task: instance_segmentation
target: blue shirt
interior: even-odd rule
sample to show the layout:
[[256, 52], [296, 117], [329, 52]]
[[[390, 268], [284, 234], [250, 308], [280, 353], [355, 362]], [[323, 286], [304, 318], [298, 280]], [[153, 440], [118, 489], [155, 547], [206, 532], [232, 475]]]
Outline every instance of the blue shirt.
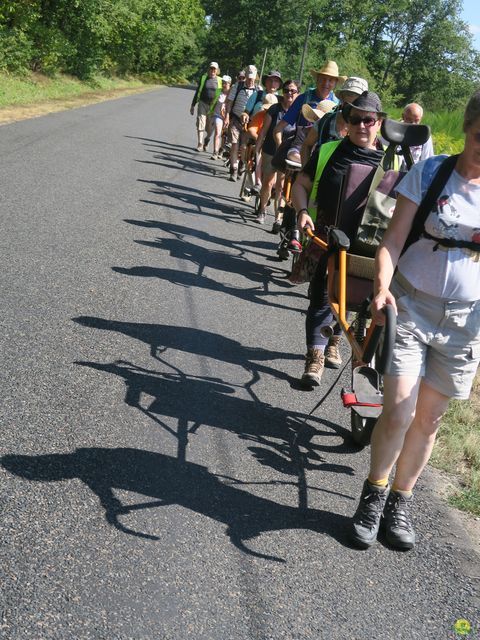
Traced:
[[320, 101], [324, 99], [328, 99], [338, 104], [339, 102], [332, 90], [326, 98], [319, 98], [316, 94], [315, 88], [311, 88], [299, 95], [295, 100], [282, 119], [291, 125], [308, 126], [311, 124], [302, 116], [301, 111], [303, 104], [307, 103], [314, 109]]

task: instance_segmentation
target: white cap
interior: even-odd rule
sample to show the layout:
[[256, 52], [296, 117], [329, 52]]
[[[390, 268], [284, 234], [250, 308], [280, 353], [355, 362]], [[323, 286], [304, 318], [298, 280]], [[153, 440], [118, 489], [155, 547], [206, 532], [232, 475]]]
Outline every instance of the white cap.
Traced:
[[253, 65], [248, 65], [248, 67], [246, 69], [246, 77], [251, 78], [255, 78], [257, 75], [257, 68]]
[[217, 62], [212, 62], [209, 64], [209, 68], [214, 68], [218, 70], [219, 68], [219, 66]]
[[224, 75], [222, 78], [222, 82], [232, 83], [232, 78], [228, 75]]

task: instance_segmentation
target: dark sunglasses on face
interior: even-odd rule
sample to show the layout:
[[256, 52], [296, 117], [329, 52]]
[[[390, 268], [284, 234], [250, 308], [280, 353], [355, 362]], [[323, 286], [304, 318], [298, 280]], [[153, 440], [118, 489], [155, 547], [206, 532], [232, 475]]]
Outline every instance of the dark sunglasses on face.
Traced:
[[294, 94], [298, 93], [298, 90], [294, 89], [288, 89], [284, 91], [284, 93], [289, 94]]
[[363, 123], [365, 127], [369, 128], [373, 126], [379, 121], [375, 118], [370, 116], [370, 117], [350, 116], [348, 119], [348, 123], [354, 125], [358, 125], [361, 123]]

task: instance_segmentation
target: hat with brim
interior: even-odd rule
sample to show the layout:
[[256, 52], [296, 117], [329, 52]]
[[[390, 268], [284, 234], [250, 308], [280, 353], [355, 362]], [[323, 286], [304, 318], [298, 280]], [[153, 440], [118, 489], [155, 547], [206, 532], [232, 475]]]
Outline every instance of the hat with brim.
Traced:
[[275, 70], [272, 70], [267, 74], [262, 77], [262, 83], [265, 84], [267, 79], [277, 79], [279, 83], [279, 87], [281, 85], [282, 81], [281, 75], [279, 71]]
[[345, 81], [336, 89], [335, 94], [338, 98], [341, 98], [341, 94], [346, 92], [355, 94], [359, 95], [368, 90], [368, 82], [362, 78], [353, 76], [345, 79]]
[[340, 76], [337, 63], [333, 61], [327, 61], [322, 67], [321, 69], [317, 70], [314, 69], [310, 70], [311, 75], [316, 79], [319, 74], [326, 75], [337, 79], [342, 81], [346, 80], [346, 76]]
[[311, 122], [315, 122], [323, 117], [333, 109], [336, 105], [336, 103], [330, 100], [326, 99], [317, 104], [317, 108], [313, 108], [308, 104], [302, 105], [301, 111], [303, 116], [307, 121]]
[[214, 69], [219, 70], [219, 66], [217, 62], [212, 62], [209, 64], [209, 68], [216, 68]]
[[231, 76], [227, 75], [224, 75], [221, 80], [226, 83], [231, 83], [232, 81], [232, 80]]
[[343, 116], [347, 121], [352, 108], [354, 108], [360, 111], [376, 113], [379, 118], [386, 118], [387, 114], [382, 111], [382, 105], [379, 97], [375, 92], [365, 91], [351, 102], [346, 102], [342, 110]]
[[272, 105], [277, 103], [278, 99], [276, 95], [272, 94], [266, 94], [264, 98], [263, 99], [261, 109], [265, 110], [269, 109]]
[[246, 77], [249, 78], [256, 78], [258, 72], [256, 67], [253, 65], [248, 65], [246, 69]]

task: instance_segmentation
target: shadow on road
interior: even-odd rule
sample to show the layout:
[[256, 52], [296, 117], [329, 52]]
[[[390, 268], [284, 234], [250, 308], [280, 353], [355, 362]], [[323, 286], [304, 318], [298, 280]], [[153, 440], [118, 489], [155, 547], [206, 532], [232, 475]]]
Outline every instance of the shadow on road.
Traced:
[[144, 266], [130, 267], [132, 268], [116, 267], [112, 267], [113, 271], [120, 274], [130, 276], [148, 278], [157, 278], [161, 280], [165, 280], [173, 284], [189, 288], [198, 287], [196, 288], [205, 289], [233, 296], [246, 301], [259, 305], [301, 313], [302, 309], [281, 304], [270, 301], [273, 298], [285, 295], [283, 291], [273, 292], [264, 286], [258, 287], [253, 287], [246, 289], [242, 287], [235, 287], [228, 285], [206, 276], [173, 269]]
[[[161, 453], [129, 448], [80, 448], [71, 453], [30, 456], [18, 455], [7, 455], [0, 460], [3, 468], [18, 476], [32, 481], [51, 482], [77, 478], [83, 482], [97, 495], [104, 510], [108, 522], [121, 532], [152, 540], [161, 540], [161, 532], [156, 535], [135, 530], [119, 520], [135, 511], [169, 505], [178, 505], [226, 525], [226, 533], [237, 548], [250, 555], [269, 560], [284, 562], [282, 558], [264, 554], [246, 546], [246, 542], [255, 538], [265, 532], [292, 529], [308, 530], [329, 535], [342, 544], [348, 546], [346, 535], [348, 518], [339, 514], [308, 508], [303, 510], [256, 496], [237, 487], [247, 483], [211, 474], [206, 467], [189, 462], [180, 461]], [[146, 496], [150, 501], [136, 504], [123, 504], [114, 494], [114, 490], [123, 490]]]

